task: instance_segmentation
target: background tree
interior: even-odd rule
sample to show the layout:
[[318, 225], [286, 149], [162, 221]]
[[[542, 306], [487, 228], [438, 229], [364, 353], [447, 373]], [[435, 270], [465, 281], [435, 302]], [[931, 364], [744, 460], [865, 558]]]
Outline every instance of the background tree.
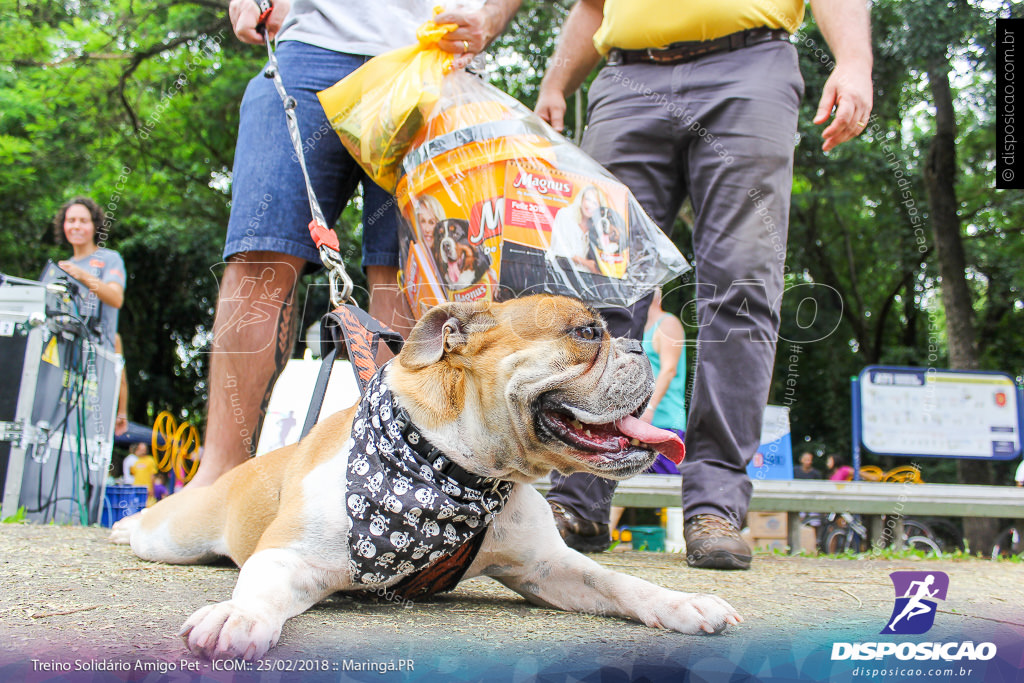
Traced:
[[[232, 34], [223, 2], [159, 2], [152, 0], [119, 0], [114, 2], [28, 3], [0, 0], [0, 159], [6, 170], [0, 177], [0, 271], [24, 277], [37, 277], [46, 259], [66, 256], [51, 236], [50, 221], [63, 201], [76, 194], [89, 195], [106, 208], [110, 221], [105, 245], [123, 253], [129, 277], [120, 323], [131, 395], [130, 419], [147, 423], [162, 409], [196, 421], [204, 419], [206, 354], [216, 297], [220, 257], [229, 208], [231, 171], [241, 96], [250, 77], [258, 74], [266, 55], [260, 48], [239, 43]], [[360, 285], [357, 205], [346, 211], [338, 227], [352, 274]]]

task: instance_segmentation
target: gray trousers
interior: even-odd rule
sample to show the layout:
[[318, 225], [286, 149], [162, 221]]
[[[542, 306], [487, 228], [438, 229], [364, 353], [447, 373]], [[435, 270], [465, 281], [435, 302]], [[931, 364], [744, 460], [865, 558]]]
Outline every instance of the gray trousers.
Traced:
[[[690, 196], [696, 217], [693, 233], [697, 334], [696, 365], [686, 427], [686, 458], [680, 469], [683, 477], [682, 498], [685, 518], [710, 512], [742, 525], [753, 489], [745, 469], [759, 445], [762, 418], [771, 383], [779, 322], [799, 103], [804, 89], [794, 46], [783, 42], [768, 42], [731, 52], [716, 53], [679, 65], [634, 64], [604, 67], [589, 90], [588, 124], [581, 147], [628, 186], [651, 217], [666, 232], [671, 229], [685, 196]], [[554, 475], [549, 500], [559, 502], [592, 521], [606, 524], [616, 483], [586, 474]], [[647, 305], [635, 309], [641, 335]]]

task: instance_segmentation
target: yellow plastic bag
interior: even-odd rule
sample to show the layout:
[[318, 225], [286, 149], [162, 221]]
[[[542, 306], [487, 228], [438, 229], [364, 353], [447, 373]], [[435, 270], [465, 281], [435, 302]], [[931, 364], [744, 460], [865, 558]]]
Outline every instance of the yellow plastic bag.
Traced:
[[416, 318], [432, 306], [445, 301], [502, 300], [536, 292], [564, 294], [610, 305], [629, 305], [654, 288], [688, 269], [688, 264], [673, 244], [647, 216], [629, 190], [602, 167], [513, 98], [463, 70], [444, 76], [440, 99], [428, 116], [405, 156], [395, 194], [402, 221], [399, 233], [401, 285]]
[[450, 70], [453, 55], [437, 47], [438, 40], [456, 28], [456, 24], [438, 24], [428, 21], [417, 30], [417, 44], [389, 52], [374, 58], [334, 86], [317, 94], [323, 107], [345, 147], [363, 166], [372, 179], [389, 192], [393, 192], [397, 184], [401, 162], [412, 141], [440, 97], [442, 77]]

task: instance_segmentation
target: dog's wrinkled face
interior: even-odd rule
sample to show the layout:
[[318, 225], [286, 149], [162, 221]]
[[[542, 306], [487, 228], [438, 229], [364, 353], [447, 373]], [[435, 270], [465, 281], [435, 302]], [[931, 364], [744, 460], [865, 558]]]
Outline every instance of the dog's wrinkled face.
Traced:
[[637, 341], [611, 338], [603, 321], [593, 310], [575, 299], [540, 295], [497, 304], [446, 304], [429, 311], [415, 328], [396, 364], [389, 370], [388, 381], [417, 424], [433, 432], [441, 450], [451, 447], [457, 462], [479, 474], [528, 482], [556, 468], [564, 473], [586, 470], [609, 478], [626, 478], [650, 466], [659, 449], [675, 459], [681, 457], [681, 443], [670, 433], [637, 420], [654, 390], [650, 364]]

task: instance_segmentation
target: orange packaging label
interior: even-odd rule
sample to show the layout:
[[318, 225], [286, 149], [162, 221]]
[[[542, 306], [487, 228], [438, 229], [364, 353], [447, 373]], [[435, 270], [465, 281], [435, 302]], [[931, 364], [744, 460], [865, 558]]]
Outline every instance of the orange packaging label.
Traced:
[[[405, 288], [416, 315], [442, 300], [458, 301], [493, 300], [501, 280], [502, 245], [505, 240], [557, 257], [567, 258], [575, 269], [621, 280], [625, 275], [629, 257], [628, 196], [626, 188], [613, 180], [563, 172], [548, 166], [547, 160], [531, 156], [531, 164], [515, 159], [481, 163], [484, 159], [501, 156], [486, 143], [474, 143], [423, 162], [403, 178], [395, 192], [401, 213], [409, 227], [401, 247], [406, 256]], [[538, 272], [527, 271], [527, 285], [545, 282], [545, 269], [530, 265]]]
[[550, 168], [522, 166], [510, 161], [506, 174], [506, 222], [505, 239], [535, 248], [543, 249], [554, 257], [564, 257], [573, 263], [575, 268], [615, 278], [624, 278], [628, 262], [629, 231], [627, 206], [628, 196], [625, 187], [613, 181], [582, 176]]
[[493, 298], [493, 289], [497, 285], [505, 205], [501, 196], [504, 185], [505, 163], [487, 164], [466, 170], [454, 170], [447, 176], [438, 176], [439, 165], [426, 163], [404, 178], [397, 191], [400, 211], [411, 228], [413, 241], [420, 255], [420, 274], [432, 277], [434, 287], [452, 301], [486, 300]]
[[417, 319], [430, 308], [446, 300], [443, 291], [438, 284], [438, 279], [428, 258], [423, 252], [422, 246], [413, 242], [410, 246], [404, 274], [405, 293], [408, 299], [415, 318]]

